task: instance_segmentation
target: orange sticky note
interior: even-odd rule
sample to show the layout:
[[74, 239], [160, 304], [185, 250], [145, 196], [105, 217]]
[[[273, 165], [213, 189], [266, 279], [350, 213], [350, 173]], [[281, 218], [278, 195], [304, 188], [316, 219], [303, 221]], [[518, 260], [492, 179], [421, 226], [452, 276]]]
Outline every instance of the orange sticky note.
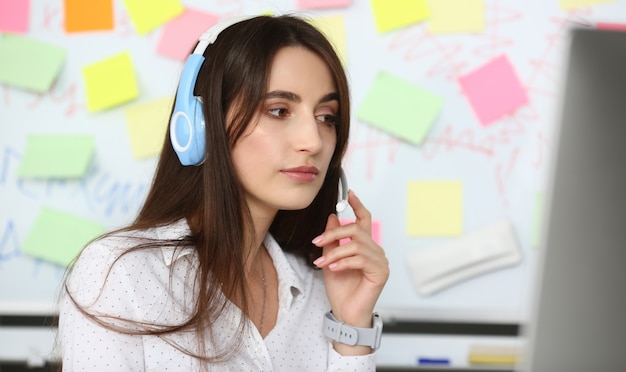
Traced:
[[113, 5], [112, 0], [91, 0], [87, 1], [81, 0], [64, 0], [65, 26], [65, 31], [69, 33], [74, 32], [109, 30], [113, 30]]

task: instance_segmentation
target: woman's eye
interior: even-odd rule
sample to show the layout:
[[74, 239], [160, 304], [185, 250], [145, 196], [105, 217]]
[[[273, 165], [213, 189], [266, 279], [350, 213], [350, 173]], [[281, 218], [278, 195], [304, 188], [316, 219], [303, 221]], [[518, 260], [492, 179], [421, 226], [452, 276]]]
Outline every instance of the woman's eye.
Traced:
[[269, 115], [278, 118], [286, 118], [288, 115], [288, 109], [284, 108], [271, 108], [273, 109], [268, 109], [267, 112]]
[[339, 124], [339, 117], [338, 115], [330, 114], [325, 114], [321, 115], [317, 115], [316, 118], [318, 121], [326, 124], [335, 126]]

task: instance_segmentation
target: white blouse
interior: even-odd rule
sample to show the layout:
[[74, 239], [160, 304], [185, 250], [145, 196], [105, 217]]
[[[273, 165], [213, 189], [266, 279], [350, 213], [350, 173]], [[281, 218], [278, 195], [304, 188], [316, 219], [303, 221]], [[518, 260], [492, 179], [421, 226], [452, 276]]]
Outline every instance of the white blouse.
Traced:
[[[93, 314], [99, 315], [107, 323], [130, 329], [142, 329], [135, 324], [125, 323], [119, 319], [130, 319], [148, 324], [167, 325], [178, 324], [185, 319], [193, 303], [193, 273], [198, 264], [194, 249], [166, 247], [158, 249], [143, 249], [120, 255], [142, 239], [179, 239], [189, 234], [189, 227], [183, 220], [172, 225], [124, 235], [120, 234], [97, 241], [88, 246], [78, 260], [68, 282], [69, 288], [75, 300]], [[226, 362], [210, 366], [211, 370], [230, 371], [374, 371], [376, 366], [375, 354], [360, 356], [342, 356], [333, 349], [332, 343], [321, 334], [323, 317], [330, 307], [325, 290], [322, 273], [311, 268], [300, 258], [283, 251], [271, 235], [267, 235], [265, 244], [277, 270], [279, 307], [276, 325], [264, 340], [248, 318], [241, 350]], [[182, 352], [175, 345], [193, 351], [199, 348], [194, 332], [182, 331], [168, 336], [167, 341], [157, 336], [130, 335], [107, 329], [83, 315], [66, 295], [62, 297], [59, 314], [59, 337], [64, 371], [195, 371], [201, 368], [197, 359]], [[241, 318], [246, 316], [233, 304], [228, 302], [226, 314], [213, 324], [216, 339], [204, 345], [210, 352], [227, 351]]]

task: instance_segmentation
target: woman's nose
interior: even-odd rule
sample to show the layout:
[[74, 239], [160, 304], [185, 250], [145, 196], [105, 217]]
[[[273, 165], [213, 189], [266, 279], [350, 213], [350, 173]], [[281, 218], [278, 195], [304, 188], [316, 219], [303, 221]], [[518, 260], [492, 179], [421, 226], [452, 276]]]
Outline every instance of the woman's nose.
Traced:
[[296, 139], [295, 142], [296, 149], [299, 151], [305, 151], [313, 153], [317, 153], [321, 150], [323, 143], [322, 137], [320, 131], [320, 125], [313, 115], [307, 115], [306, 117], [300, 118], [299, 123], [293, 127], [296, 133], [294, 135]]

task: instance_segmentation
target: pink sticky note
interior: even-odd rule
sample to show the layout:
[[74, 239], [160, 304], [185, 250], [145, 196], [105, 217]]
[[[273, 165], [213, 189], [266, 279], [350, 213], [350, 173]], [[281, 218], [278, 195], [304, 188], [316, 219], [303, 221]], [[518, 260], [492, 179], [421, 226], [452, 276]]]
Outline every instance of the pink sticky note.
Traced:
[[298, 0], [297, 4], [298, 8], [303, 9], [312, 9], [333, 8], [340, 8], [349, 6], [352, 0]]
[[0, 32], [25, 33], [28, 31], [30, 7], [30, 0], [0, 0]]
[[[371, 232], [373, 241], [380, 245], [381, 243], [381, 225], [380, 221], [374, 220], [372, 220]], [[354, 220], [347, 220], [343, 219], [345, 220], [340, 220], [340, 224], [342, 225], [349, 224], [354, 222]], [[346, 243], [351, 240], [347, 238], [345, 239], [341, 239], [340, 242], [340, 246]]]
[[462, 90], [468, 99], [481, 124], [485, 126], [520, 107], [528, 102], [528, 97], [526, 91], [521, 84], [511, 64], [505, 55], [501, 55], [479, 68], [459, 78], [459, 82]]
[[596, 28], [600, 30], [619, 31], [626, 32], [626, 24], [620, 23], [596, 22]]
[[180, 60], [184, 60], [192, 51], [201, 34], [215, 24], [220, 19], [217, 15], [185, 7], [185, 11], [178, 17], [164, 25], [157, 47], [157, 53], [169, 57]]

